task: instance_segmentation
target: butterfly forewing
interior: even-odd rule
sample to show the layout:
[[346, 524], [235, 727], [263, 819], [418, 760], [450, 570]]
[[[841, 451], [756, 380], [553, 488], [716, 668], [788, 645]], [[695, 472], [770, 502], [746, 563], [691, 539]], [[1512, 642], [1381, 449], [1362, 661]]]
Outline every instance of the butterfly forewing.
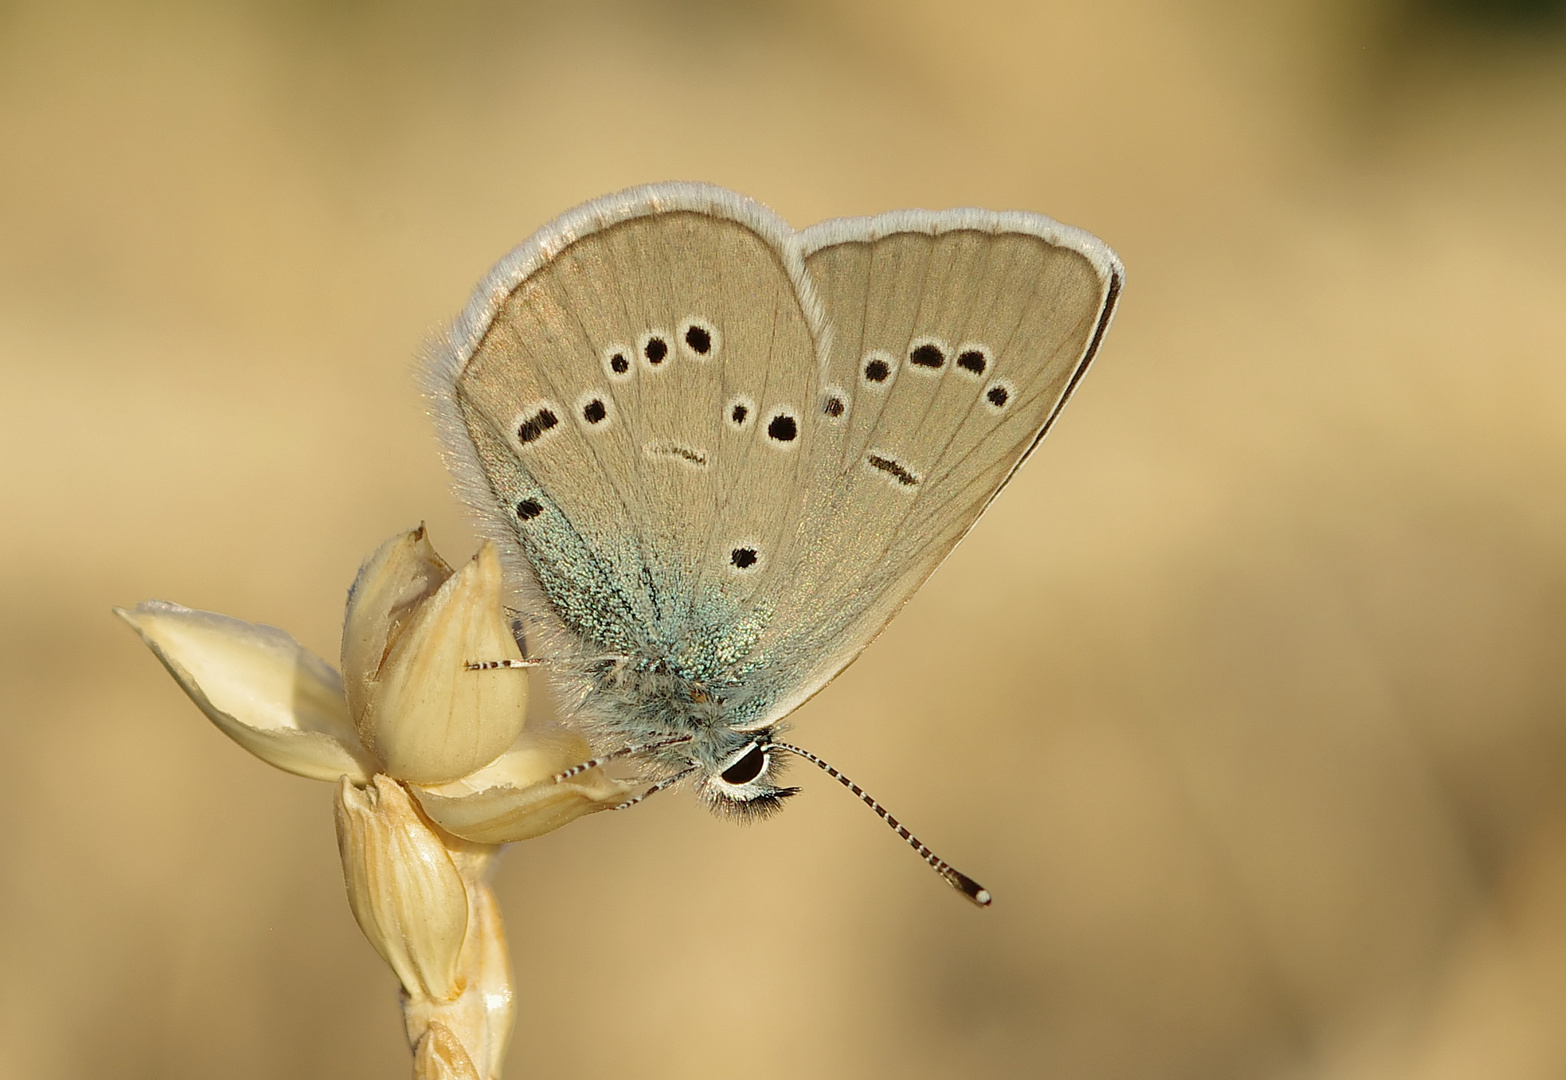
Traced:
[[848, 389], [847, 415], [834, 449], [814, 464], [811, 497], [801, 523], [803, 545], [784, 612], [776, 621], [769, 648], [789, 665], [808, 657], [815, 667], [780, 703], [787, 708], [820, 686], [861, 650], [962, 537], [1044, 432], [1088, 360], [1118, 288], [1118, 265], [1102, 246], [1085, 252], [1048, 236], [1055, 223], [1029, 216], [955, 212], [949, 215], [914, 215], [916, 228], [896, 229], [890, 223], [911, 215], [828, 224], [806, 234], [808, 270], [833, 329], [822, 382]]

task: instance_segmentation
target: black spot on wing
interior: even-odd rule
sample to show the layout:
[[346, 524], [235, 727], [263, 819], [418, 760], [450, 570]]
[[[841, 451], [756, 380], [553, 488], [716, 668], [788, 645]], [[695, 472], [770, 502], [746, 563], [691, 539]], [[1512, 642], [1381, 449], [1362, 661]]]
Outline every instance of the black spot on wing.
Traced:
[[517, 439], [524, 445], [536, 441], [558, 424], [558, 418], [548, 406], [539, 408], [533, 415], [526, 418], [517, 426]]
[[799, 432], [797, 420], [791, 415], [780, 412], [772, 417], [767, 426], [768, 437], [777, 443], [782, 444], [792, 443], [798, 436]]
[[705, 453], [700, 450], [673, 443], [655, 443], [644, 446], [644, 453], [651, 458], [663, 457], [676, 460], [698, 468], [707, 468], [708, 459]]
[[1013, 388], [1008, 384], [1000, 380], [989, 385], [983, 393], [983, 398], [986, 405], [990, 410], [997, 413], [1005, 410], [1012, 400]]
[[956, 361], [956, 365], [960, 370], [975, 375], [982, 375], [988, 367], [988, 361], [984, 352], [979, 349], [969, 349], [960, 353]]
[[894, 459], [877, 453], [869, 453], [866, 458], [867, 465], [886, 474], [900, 485], [909, 487], [916, 486], [919, 482], [918, 477]]

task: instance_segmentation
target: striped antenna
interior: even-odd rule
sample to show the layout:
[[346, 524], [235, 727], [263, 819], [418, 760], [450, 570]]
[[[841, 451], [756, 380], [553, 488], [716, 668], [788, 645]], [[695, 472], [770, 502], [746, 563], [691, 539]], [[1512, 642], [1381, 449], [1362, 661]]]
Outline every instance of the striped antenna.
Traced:
[[992, 901], [992, 895], [975, 881], [940, 858], [901, 824], [876, 800], [845, 775], [817, 755], [793, 745], [770, 740], [766, 746], [788, 752], [813, 763], [842, 784], [857, 796], [906, 842], [910, 845], [921, 858], [951, 885], [979, 907], [988, 907]]

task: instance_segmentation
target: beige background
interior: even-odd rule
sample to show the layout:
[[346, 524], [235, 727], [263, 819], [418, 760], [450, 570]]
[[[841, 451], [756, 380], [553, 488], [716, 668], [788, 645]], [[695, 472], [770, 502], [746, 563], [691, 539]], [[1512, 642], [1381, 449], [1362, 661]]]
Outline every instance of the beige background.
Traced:
[[1092, 3], [851, 2], [77, 4], [0, 2], [0, 1074], [8, 1078], [379, 1078], [406, 1075], [393, 980], [355, 930], [342, 895], [327, 787], [269, 770], [218, 735], [108, 608], [155, 596], [287, 627], [328, 658], [356, 564], [390, 533], [425, 518], [448, 556], [473, 550], [410, 377], [411, 357], [494, 260], [550, 217], [583, 199], [648, 179], [712, 179], [763, 199], [796, 224], [904, 206], [1034, 208], [1099, 233], [1124, 256], [1130, 283], [1100, 361], [1046, 447], [867, 656], [798, 715], [797, 738], [845, 768], [999, 899], [974, 912], [823, 776], [777, 820], [741, 831], [678, 796], [586, 821], [507, 853], [498, 879], [521, 985], [510, 1077], [1544, 1078], [1566, 1073], [1566, 40], [1545, 26], [1496, 19], [1496, 5], [1112, 0]]

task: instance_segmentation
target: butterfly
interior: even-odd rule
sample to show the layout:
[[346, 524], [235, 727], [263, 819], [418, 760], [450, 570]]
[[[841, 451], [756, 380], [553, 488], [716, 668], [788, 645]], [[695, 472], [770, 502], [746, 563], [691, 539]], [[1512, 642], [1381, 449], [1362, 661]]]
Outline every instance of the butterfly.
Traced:
[[990, 894], [932, 853], [849, 779], [815, 755], [781, 740], [787, 717], [853, 660], [941, 563], [1047, 433], [1089, 366], [1109, 325], [1125, 276], [1119, 258], [1097, 238], [1034, 213], [910, 210], [826, 222], [798, 232], [762, 204], [712, 184], [660, 183], [605, 196], [566, 213], [510, 253], [491, 271], [428, 361], [426, 391], [457, 485], [514, 576], [525, 639], [555, 680], [571, 723], [614, 750], [584, 767], [622, 756], [637, 762], [651, 786], [633, 800], [688, 780], [713, 810], [746, 818], [773, 811], [798, 790], [779, 783], [784, 756], [805, 757], [851, 788], [968, 898], [987, 905]]

